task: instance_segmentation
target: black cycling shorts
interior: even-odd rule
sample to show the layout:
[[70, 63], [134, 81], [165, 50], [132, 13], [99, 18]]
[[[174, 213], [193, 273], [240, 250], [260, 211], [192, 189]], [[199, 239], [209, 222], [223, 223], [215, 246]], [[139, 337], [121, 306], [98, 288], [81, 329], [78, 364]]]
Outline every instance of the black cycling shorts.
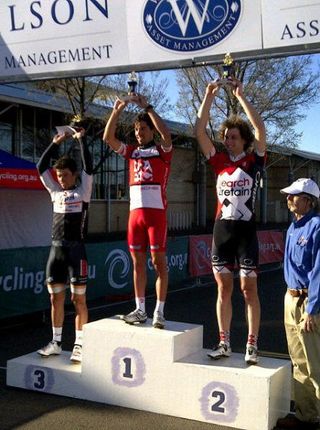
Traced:
[[251, 269], [255, 270], [258, 266], [259, 260], [259, 252], [257, 235], [255, 222], [242, 221], [236, 220], [216, 220], [214, 226], [213, 232], [212, 251], [211, 255], [212, 261], [212, 266], [217, 267], [224, 266], [233, 271], [236, 263], [243, 269]]
[[64, 241], [60, 243], [59, 241], [54, 241], [51, 247], [46, 269], [47, 283], [50, 284], [65, 284], [69, 283], [73, 285], [86, 285], [87, 281], [88, 266], [85, 245], [80, 242], [68, 242]]

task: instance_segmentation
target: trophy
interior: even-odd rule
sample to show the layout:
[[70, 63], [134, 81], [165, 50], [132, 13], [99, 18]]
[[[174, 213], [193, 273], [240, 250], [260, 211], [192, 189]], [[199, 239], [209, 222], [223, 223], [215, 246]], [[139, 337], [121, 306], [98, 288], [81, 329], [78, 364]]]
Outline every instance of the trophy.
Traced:
[[136, 74], [135, 71], [133, 71], [129, 74], [128, 79], [128, 94], [131, 95], [131, 94], [136, 92], [136, 88], [138, 83], [138, 79]]
[[71, 136], [82, 128], [86, 128], [88, 126], [87, 121], [82, 115], [78, 114], [77, 114], [72, 117], [70, 122], [68, 125], [56, 126], [57, 132], [60, 134], [66, 133], [67, 135]]
[[222, 86], [225, 85], [233, 85], [232, 79], [233, 79], [235, 73], [234, 66], [234, 61], [229, 52], [225, 56], [223, 63], [224, 63], [222, 67], [223, 69], [222, 79], [218, 79], [218, 84]]
[[128, 76], [128, 82], [127, 80], [128, 88], [128, 95], [121, 98], [124, 101], [129, 101], [131, 100], [133, 95], [135, 95], [138, 82], [138, 78], [136, 73], [134, 72], [136, 71], [132, 71]]

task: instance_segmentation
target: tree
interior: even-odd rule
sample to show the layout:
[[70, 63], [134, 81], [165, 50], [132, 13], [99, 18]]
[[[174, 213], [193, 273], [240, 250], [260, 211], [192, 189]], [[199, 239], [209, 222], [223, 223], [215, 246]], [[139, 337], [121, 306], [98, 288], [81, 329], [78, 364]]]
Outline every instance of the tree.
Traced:
[[[69, 104], [69, 108], [73, 115], [78, 115], [82, 117], [91, 116], [90, 110], [91, 104], [97, 104], [104, 107], [111, 108], [116, 97], [126, 96], [128, 76], [127, 74], [116, 74], [114, 75], [109, 75], [90, 77], [82, 77], [58, 79], [36, 82], [32, 84], [43, 91], [65, 97]], [[151, 72], [149, 73], [138, 73], [138, 81], [137, 92], [144, 94], [155, 107], [160, 114], [166, 112], [172, 108], [169, 101], [169, 97], [165, 94], [168, 83], [167, 79], [161, 77], [160, 72]], [[138, 110], [132, 105], [128, 105], [127, 112], [134, 111]]]
[[[268, 146], [277, 145], [296, 147], [301, 139], [301, 134], [297, 133], [294, 128], [298, 122], [305, 118], [305, 112], [311, 104], [319, 100], [319, 72], [312, 72], [312, 56], [307, 56], [276, 59], [267, 59], [255, 61], [243, 61], [235, 64], [235, 75], [244, 85], [246, 95], [258, 110], [265, 122], [268, 135]], [[210, 81], [222, 76], [222, 66], [212, 65], [207, 65], [183, 70], [177, 72], [177, 81], [180, 95], [177, 107], [177, 113], [180, 118], [189, 118], [190, 124], [194, 124], [197, 111], [202, 100], [206, 85]], [[231, 114], [241, 114], [241, 107], [229, 88], [223, 88], [215, 100], [212, 117], [209, 125], [212, 136], [222, 120]]]
[[[64, 98], [68, 104], [67, 109], [70, 113], [66, 115], [65, 121], [69, 123], [74, 116], [87, 119], [87, 127], [88, 145], [92, 147], [92, 150], [95, 161], [94, 171], [97, 172], [110, 152], [102, 143], [101, 139], [105, 124], [105, 118], [95, 118], [93, 111], [94, 105], [111, 109], [116, 97], [120, 97], [127, 94], [127, 86], [128, 74], [117, 74], [92, 77], [61, 78], [53, 80], [39, 81], [31, 84], [39, 89]], [[168, 80], [161, 77], [159, 72], [138, 73], [138, 84], [137, 91], [145, 95], [155, 107], [160, 114], [172, 109], [166, 91]], [[124, 140], [131, 132], [133, 119], [137, 112], [137, 106], [129, 104], [126, 110], [126, 121], [122, 122], [121, 133]], [[100, 144], [96, 145], [97, 140], [100, 140]], [[75, 149], [74, 145], [70, 151]], [[77, 154], [72, 156], [78, 158]]]

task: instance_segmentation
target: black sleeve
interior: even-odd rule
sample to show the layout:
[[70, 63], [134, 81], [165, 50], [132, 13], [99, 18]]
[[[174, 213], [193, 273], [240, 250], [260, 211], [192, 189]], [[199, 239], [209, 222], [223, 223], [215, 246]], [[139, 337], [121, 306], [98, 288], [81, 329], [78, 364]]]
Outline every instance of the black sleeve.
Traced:
[[88, 175], [92, 175], [93, 171], [92, 160], [91, 155], [88, 149], [87, 145], [84, 144], [82, 138], [78, 139], [80, 146], [81, 157], [83, 168], [83, 169]]
[[36, 166], [40, 175], [44, 173], [50, 166], [50, 161], [55, 151], [56, 146], [54, 142], [52, 142], [43, 153], [38, 162]]

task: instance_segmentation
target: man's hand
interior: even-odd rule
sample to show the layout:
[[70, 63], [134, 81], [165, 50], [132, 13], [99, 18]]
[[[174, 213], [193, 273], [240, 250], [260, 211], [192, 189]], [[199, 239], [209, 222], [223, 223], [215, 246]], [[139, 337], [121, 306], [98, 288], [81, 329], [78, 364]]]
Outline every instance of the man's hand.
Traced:
[[56, 134], [53, 138], [53, 143], [57, 145], [59, 145], [67, 139], [70, 135], [67, 133], [65, 132], [61, 134]]
[[233, 87], [233, 92], [234, 96], [238, 97], [242, 97], [244, 95], [243, 90], [243, 85], [241, 81], [235, 78], [232, 79]]
[[75, 133], [71, 136], [75, 139], [81, 139], [85, 134], [85, 130], [84, 128], [80, 128], [78, 129], [77, 129]]
[[306, 316], [304, 324], [304, 330], [307, 332], [313, 332], [315, 329], [316, 324], [314, 316], [309, 314], [305, 314]]
[[131, 102], [133, 102], [139, 106], [140, 108], [145, 109], [149, 104], [145, 96], [138, 94], [133, 94], [131, 98]]
[[209, 95], [215, 96], [218, 92], [220, 88], [219, 81], [218, 79], [214, 81], [212, 81], [207, 85], [206, 90], [206, 94]]
[[113, 108], [114, 111], [119, 111], [121, 112], [127, 105], [129, 101], [127, 100], [123, 100], [117, 97], [114, 103]]

